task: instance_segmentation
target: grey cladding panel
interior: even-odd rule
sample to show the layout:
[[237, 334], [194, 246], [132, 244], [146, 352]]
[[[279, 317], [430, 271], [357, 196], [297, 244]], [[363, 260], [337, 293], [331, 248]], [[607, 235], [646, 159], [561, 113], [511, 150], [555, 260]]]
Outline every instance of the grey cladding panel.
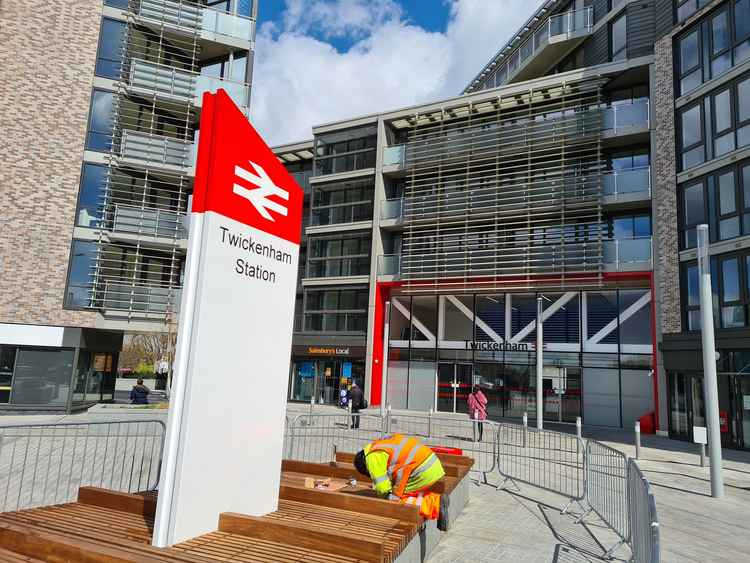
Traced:
[[653, 0], [644, 0], [646, 1], [629, 4], [626, 9], [627, 17], [627, 27], [628, 57], [632, 58], [647, 55], [653, 53], [654, 37], [654, 5]]
[[588, 39], [584, 42], [584, 61], [586, 66], [593, 66], [607, 62], [609, 58], [609, 49], [608, 26], [604, 25], [598, 30]]
[[654, 25], [655, 39], [659, 39], [671, 31], [673, 27], [674, 10], [672, 0], [654, 0]]

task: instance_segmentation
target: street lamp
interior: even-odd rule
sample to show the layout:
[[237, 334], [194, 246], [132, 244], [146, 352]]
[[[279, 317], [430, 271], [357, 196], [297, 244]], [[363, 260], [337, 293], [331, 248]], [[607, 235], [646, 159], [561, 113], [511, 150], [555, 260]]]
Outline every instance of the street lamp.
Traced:
[[705, 407], [708, 430], [708, 436], [710, 463], [711, 489], [712, 497], [717, 498], [723, 497], [722, 459], [717, 378], [716, 365], [711, 279], [708, 251], [708, 225], [702, 224], [697, 227], [698, 265], [699, 269], [700, 305], [703, 358]]

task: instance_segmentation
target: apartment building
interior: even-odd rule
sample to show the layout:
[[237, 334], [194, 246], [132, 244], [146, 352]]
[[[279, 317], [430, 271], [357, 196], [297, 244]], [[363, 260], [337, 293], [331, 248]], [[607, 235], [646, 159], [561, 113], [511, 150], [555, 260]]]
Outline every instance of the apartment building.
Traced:
[[7, 280], [0, 298], [0, 409], [71, 410], [113, 398], [118, 355], [126, 331], [167, 331], [176, 328], [189, 224], [188, 215], [202, 94], [223, 87], [245, 112], [249, 105], [257, 3], [252, 0], [57, 0], [41, 2], [2, 3], [0, 15], [4, 36], [0, 49], [4, 62], [0, 71], [3, 93], [1, 162], [4, 218], [0, 236], [0, 263]]
[[629, 428], [645, 415], [660, 432], [687, 439], [702, 415], [694, 227], [711, 220], [718, 341], [727, 445], [744, 446], [742, 427], [750, 428], [750, 387], [743, 374], [750, 345], [747, 335], [750, 257], [743, 254], [750, 169], [744, 170], [745, 116], [750, 94], [743, 81], [749, 17], [747, 0], [704, 3], [659, 0], [545, 2], [456, 98], [313, 127], [313, 140], [274, 149], [289, 169], [304, 174], [307, 217], [289, 391], [289, 400], [336, 404], [341, 387], [356, 379], [374, 405], [384, 400], [395, 408], [467, 412], [466, 395], [473, 384], [483, 387], [492, 417], [534, 416], [537, 304], [541, 297], [544, 346], [544, 415], [547, 420]]

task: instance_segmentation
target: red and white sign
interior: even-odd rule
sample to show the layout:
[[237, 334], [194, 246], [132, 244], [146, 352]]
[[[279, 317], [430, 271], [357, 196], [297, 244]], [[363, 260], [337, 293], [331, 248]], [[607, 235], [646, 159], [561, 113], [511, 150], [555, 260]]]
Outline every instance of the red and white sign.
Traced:
[[224, 90], [204, 95], [185, 278], [180, 315], [176, 361], [153, 542], [161, 548], [217, 529], [219, 513], [230, 511], [257, 516], [277, 509], [300, 236], [303, 192]]

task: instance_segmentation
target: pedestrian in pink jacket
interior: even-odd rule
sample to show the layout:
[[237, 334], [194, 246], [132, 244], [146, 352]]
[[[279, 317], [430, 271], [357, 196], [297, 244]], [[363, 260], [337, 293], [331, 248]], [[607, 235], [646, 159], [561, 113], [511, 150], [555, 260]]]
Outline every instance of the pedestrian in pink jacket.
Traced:
[[473, 385], [472, 390], [467, 399], [468, 406], [471, 419], [474, 420], [478, 428], [479, 441], [482, 442], [483, 432], [483, 422], [487, 417], [486, 407], [488, 402], [486, 396], [484, 395], [479, 387]]

